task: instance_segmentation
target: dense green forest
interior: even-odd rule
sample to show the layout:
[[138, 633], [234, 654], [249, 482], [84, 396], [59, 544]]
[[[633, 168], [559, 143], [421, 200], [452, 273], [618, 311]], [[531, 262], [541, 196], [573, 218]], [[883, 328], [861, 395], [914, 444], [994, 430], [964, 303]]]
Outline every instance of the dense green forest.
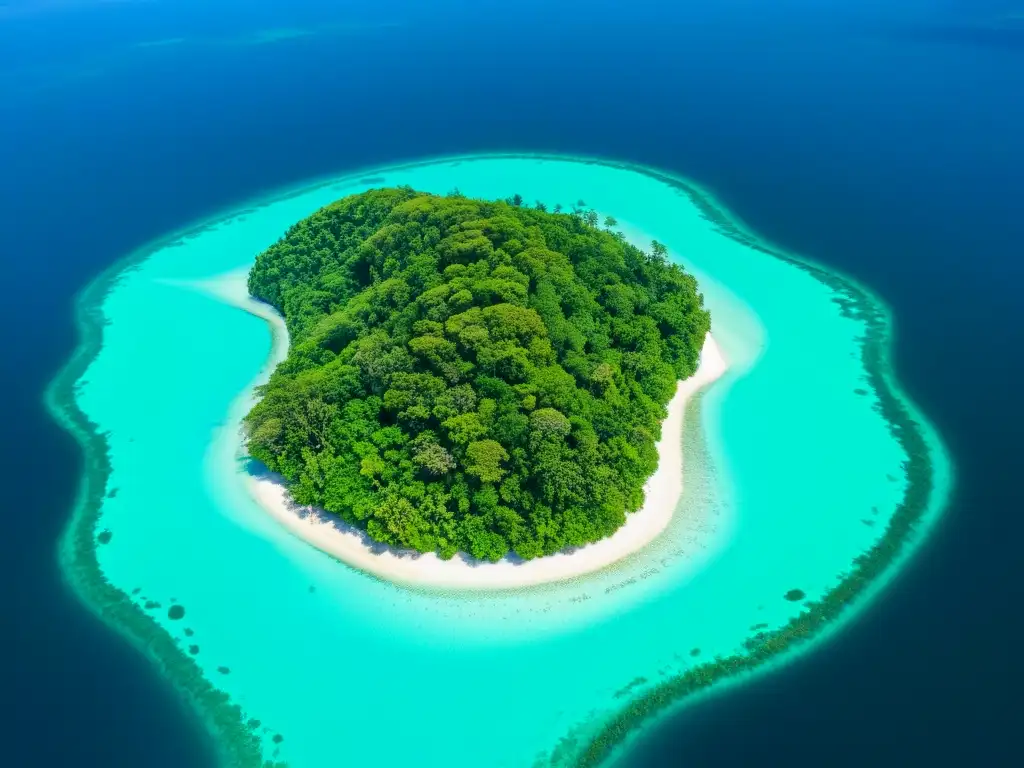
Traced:
[[373, 190], [339, 200], [293, 226], [283, 238], [258, 257], [247, 282], [251, 294], [282, 311], [292, 340], [289, 353], [260, 392], [262, 398], [246, 418], [250, 455], [283, 475], [296, 502], [319, 506], [368, 532], [377, 542], [451, 557], [458, 551], [493, 561], [511, 552], [528, 559], [597, 540], [614, 532], [643, 503], [643, 486], [657, 466], [656, 440], [677, 380], [693, 374], [710, 321], [694, 278], [666, 259], [666, 249], [655, 241], [648, 254], [624, 241], [581, 202], [568, 213], [549, 213], [542, 204], [526, 208], [519, 197], [488, 203], [454, 193], [441, 197], [399, 188]]

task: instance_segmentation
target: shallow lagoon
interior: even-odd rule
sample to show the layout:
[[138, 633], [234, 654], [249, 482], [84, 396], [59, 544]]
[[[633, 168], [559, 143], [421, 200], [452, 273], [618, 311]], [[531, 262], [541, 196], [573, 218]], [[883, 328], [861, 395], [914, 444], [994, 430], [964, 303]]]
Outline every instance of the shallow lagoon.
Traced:
[[[259, 725], [237, 728], [238, 714], [208, 690], [199, 703], [225, 735], [226, 752], [241, 762], [261, 756], [301, 767], [334, 764], [513, 766], [573, 763], [607, 720], [656, 686], [713, 657], [735, 655], [757, 631], [780, 628], [805, 608], [784, 595], [797, 588], [812, 602], [834, 589], [857, 557], [878, 543], [911, 487], [909, 457], [880, 406], [878, 387], [885, 374], [865, 368], [864, 341], [870, 330], [829, 276], [822, 277], [765, 251], [709, 208], [709, 199], [654, 172], [564, 159], [495, 156], [451, 159], [370, 171], [325, 182], [220, 218], [143, 254], [102, 293], [102, 347], [75, 387], [77, 406], [106, 437], [110, 467], [96, 531], [98, 563], [104, 577], [155, 620], [112, 619], [144, 640], [178, 682], [195, 690], [187, 659]], [[266, 363], [271, 344], [265, 323], [188, 286], [246, 266], [293, 222], [340, 196], [384, 184], [494, 198], [513, 194], [568, 206], [581, 198], [642, 243], [656, 236], [698, 277], [713, 318], [713, 331], [733, 369], [688, 409], [684, 495], [670, 529], [646, 549], [613, 569], [566, 584], [489, 596], [417, 592], [377, 581], [328, 558], [279, 529], [246, 498], [235, 453], [244, 393]], [[947, 459], [926, 424], [915, 417], [927, 444], [925, 519], [941, 508], [950, 483]], [[65, 563], [88, 597], [82, 551], [68, 544]], [[158, 624], [176, 640], [180, 654], [160, 643]], [[81, 508], [77, 524], [92, 524], [87, 508]], [[169, 617], [172, 604], [185, 608], [182, 619]]]

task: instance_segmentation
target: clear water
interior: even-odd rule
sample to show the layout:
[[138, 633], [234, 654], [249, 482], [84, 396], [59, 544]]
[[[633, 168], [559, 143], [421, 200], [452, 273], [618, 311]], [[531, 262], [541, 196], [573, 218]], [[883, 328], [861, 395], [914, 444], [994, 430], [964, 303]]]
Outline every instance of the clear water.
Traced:
[[[98, 529], [112, 534], [97, 550], [105, 578], [146, 608], [199, 664], [207, 678], [260, 723], [264, 756], [293, 766], [376, 765], [520, 766], [572, 759], [579, 745], [630, 698], [701, 661], [740, 652], [754, 625], [782, 626], [803, 608], [783, 595], [796, 588], [814, 600], [832, 589], [857, 556], [876, 543], [907, 488], [903, 451], [878, 409], [859, 352], [864, 325], [841, 312], [834, 290], [796, 266], [727, 236], [677, 187], [637, 170], [565, 159], [479, 156], [367, 171], [311, 186], [227, 215], [160, 248], [125, 273], [105, 298], [102, 350], [80, 380], [77, 404], [108, 438], [112, 468]], [[699, 278], [730, 372], [688, 408], [684, 498], [669, 530], [645, 550], [608, 571], [565, 584], [490, 596], [417, 592], [372, 579], [321, 554], [277, 528], [245, 495], [235, 451], [245, 392], [265, 367], [271, 339], [263, 322], [186, 286], [247, 266], [292, 223], [338, 197], [382, 184], [492, 198], [519, 193], [527, 199], [569, 205], [579, 199], [618, 220], [631, 239], [659, 239]], [[949, 490], [949, 464], [930, 436], [935, 484], [931, 507], [937, 511]], [[169, 619], [172, 604], [185, 607], [184, 619]]]

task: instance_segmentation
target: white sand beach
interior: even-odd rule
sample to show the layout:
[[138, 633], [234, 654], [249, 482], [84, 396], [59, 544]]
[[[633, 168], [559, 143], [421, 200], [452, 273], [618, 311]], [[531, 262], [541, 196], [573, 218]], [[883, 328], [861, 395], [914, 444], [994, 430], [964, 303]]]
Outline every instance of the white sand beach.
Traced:
[[[627, 517], [626, 523], [609, 538], [576, 549], [527, 561], [509, 557], [495, 563], [474, 560], [460, 553], [448, 561], [433, 554], [399, 551], [374, 543], [363, 532], [322, 511], [293, 504], [280, 477], [269, 474], [262, 476], [241, 473], [249, 494], [265, 512], [295, 536], [352, 567], [386, 580], [417, 587], [465, 590], [506, 590], [568, 580], [601, 570], [638, 551], [659, 536], [671, 520], [683, 491], [683, 421], [688, 399], [721, 377], [729, 367], [711, 333], [707, 334], [696, 373], [680, 383], [670, 404], [658, 446], [659, 465], [645, 487], [646, 501], [641, 509]], [[260, 384], [287, 354], [288, 338], [283, 319], [269, 306], [250, 297], [246, 287], [247, 271], [240, 271], [192, 286], [268, 321], [275, 342]], [[243, 417], [254, 401], [251, 389], [238, 400], [231, 419]], [[240, 431], [237, 455], [246, 455]]]

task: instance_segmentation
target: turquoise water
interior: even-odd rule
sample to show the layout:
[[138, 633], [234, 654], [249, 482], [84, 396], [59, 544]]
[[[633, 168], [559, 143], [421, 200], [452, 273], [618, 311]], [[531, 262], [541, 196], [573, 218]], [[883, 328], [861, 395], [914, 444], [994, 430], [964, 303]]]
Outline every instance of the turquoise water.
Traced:
[[[121, 275], [103, 300], [103, 346], [77, 386], [77, 404], [107, 439], [111, 469], [96, 533], [109, 532], [109, 542], [98, 544], [98, 560], [105, 578], [146, 610], [200, 666], [205, 677], [255, 720], [264, 757], [303, 767], [333, 764], [504, 766], [571, 763], [610, 717], [659, 684], [713, 657], [737, 654], [756, 630], [782, 627], [805, 608], [784, 595], [797, 588], [812, 602], [834, 589], [857, 557], [880, 541], [909, 487], [908, 456], [880, 409], [876, 378], [865, 367], [862, 345], [869, 330], [827, 280], [726, 233], [729, 223], [710, 219], [700, 200], [668, 179], [634, 169], [565, 159], [483, 156], [372, 170], [326, 182], [229, 214], [153, 251]], [[234, 453], [245, 392], [264, 367], [272, 343], [265, 323], [187, 286], [247, 266], [294, 221], [336, 198], [384, 183], [493, 199], [519, 193], [527, 200], [570, 205], [577, 200], [618, 219], [625, 234], [643, 244], [656, 236], [699, 280], [712, 315], [713, 331], [732, 369], [687, 409], [684, 496], [669, 529], [646, 549], [607, 571], [564, 584], [488, 596], [419, 592], [379, 582], [329, 558], [288, 535], [247, 499]], [[927, 425], [915, 416], [930, 448], [929, 518], [940, 509], [950, 486], [949, 464]], [[167, 614], [173, 604], [186, 609], [181, 620]]]

